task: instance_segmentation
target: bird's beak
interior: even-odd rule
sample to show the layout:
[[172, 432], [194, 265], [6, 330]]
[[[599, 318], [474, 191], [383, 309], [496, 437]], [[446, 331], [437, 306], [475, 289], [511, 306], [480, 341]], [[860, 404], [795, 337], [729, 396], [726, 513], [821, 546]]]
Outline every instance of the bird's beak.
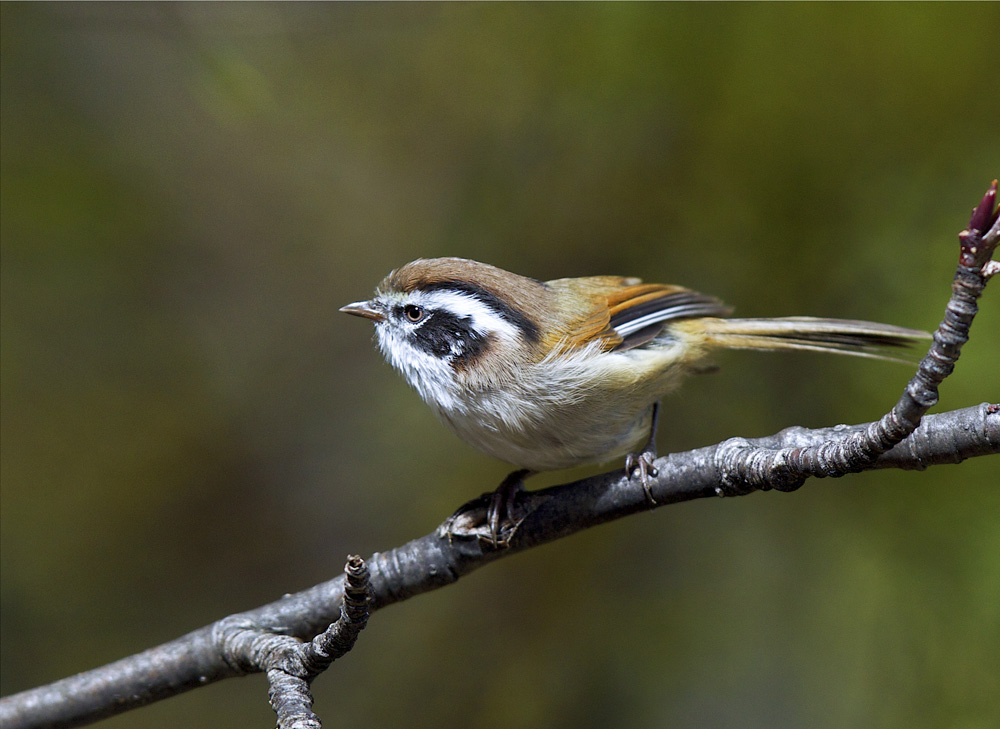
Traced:
[[339, 311], [345, 313], [369, 319], [375, 322], [381, 322], [386, 320], [385, 314], [381, 307], [375, 303], [367, 301], [362, 301], [349, 304], [339, 309]]

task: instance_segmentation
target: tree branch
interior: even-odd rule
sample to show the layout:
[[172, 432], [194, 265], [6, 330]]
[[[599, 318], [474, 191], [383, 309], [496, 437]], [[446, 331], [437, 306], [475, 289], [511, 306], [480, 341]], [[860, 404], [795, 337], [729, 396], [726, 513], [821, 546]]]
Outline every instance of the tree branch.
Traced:
[[502, 550], [494, 548], [489, 540], [452, 538], [450, 519], [432, 533], [369, 559], [371, 599], [350, 572], [335, 579], [253, 610], [231, 616], [170, 642], [96, 669], [0, 700], [0, 724], [6, 729], [79, 726], [222, 679], [267, 670], [277, 713], [292, 726], [318, 726], [308, 691], [309, 680], [353, 644], [368, 612], [450, 584], [471, 571], [500, 558], [636, 512], [705, 497], [743, 495], [758, 490], [798, 488], [808, 476], [825, 477], [881, 468], [920, 469], [1000, 452], [1000, 404], [994, 403], [923, 417], [937, 399], [937, 386], [952, 370], [976, 312], [976, 300], [997, 268], [990, 258], [1000, 238], [996, 180], [960, 236], [960, 259], [945, 317], [934, 336], [934, 342], [896, 406], [876, 423], [819, 429], [789, 428], [769, 437], [750, 440], [736, 437], [714, 446], [668, 455], [654, 462], [658, 474], [649, 481], [656, 503], [651, 505], [642, 486], [620, 470], [522, 495], [518, 503], [520, 522]]
[[[232, 653], [233, 631], [249, 625], [281, 635], [307, 640], [335, 622], [344, 596], [344, 575], [256, 609], [228, 617], [172, 641], [102, 667], [0, 700], [0, 723], [6, 729], [82, 726], [222, 679], [257, 672], [257, 668]], [[389, 551], [372, 555], [367, 562], [371, 571], [372, 611], [451, 584], [466, 574], [493, 561], [651, 507], [641, 487], [619, 470], [526, 494], [530, 509], [508, 549], [492, 550], [476, 540], [448, 541], [441, 529]], [[933, 465], [958, 463], [968, 458], [1000, 453], [1000, 404], [987, 404], [925, 417], [919, 428], [906, 440], [876, 459], [871, 468], [924, 469]], [[730, 440], [714, 446], [669, 455], [655, 461], [659, 475], [652, 480], [656, 507], [718, 495], [726, 468], [722, 454]], [[768, 449], [809, 447], [868, 428], [870, 424], [816, 429], [793, 427], [764, 438], [741, 440], [741, 444]]]

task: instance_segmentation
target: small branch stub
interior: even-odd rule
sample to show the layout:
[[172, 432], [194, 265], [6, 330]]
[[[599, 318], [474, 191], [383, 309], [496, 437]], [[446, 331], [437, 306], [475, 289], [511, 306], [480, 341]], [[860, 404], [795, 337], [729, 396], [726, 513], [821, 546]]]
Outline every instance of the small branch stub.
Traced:
[[287, 637], [280, 650], [269, 654], [265, 667], [269, 683], [269, 700], [277, 716], [278, 729], [321, 729], [321, 720], [312, 710], [311, 682], [335, 661], [351, 650], [361, 632], [366, 626], [370, 613], [371, 594], [370, 573], [365, 561], [359, 555], [350, 555], [345, 566], [345, 584], [340, 618], [323, 632], [305, 643]]

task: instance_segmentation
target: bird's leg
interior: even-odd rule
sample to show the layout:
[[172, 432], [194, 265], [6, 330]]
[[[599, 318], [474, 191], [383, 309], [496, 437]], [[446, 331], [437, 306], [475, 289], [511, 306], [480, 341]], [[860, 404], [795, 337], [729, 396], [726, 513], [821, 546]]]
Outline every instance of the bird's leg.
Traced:
[[657, 431], [659, 403], [657, 401], [652, 407], [650, 431], [648, 440], [640, 453], [630, 453], [626, 458], [625, 470], [630, 479], [637, 470], [647, 499], [651, 506], [657, 503], [653, 497], [648, 477], [657, 475], [657, 470], [654, 465], [656, 454], [656, 435]]
[[485, 493], [461, 506], [442, 526], [439, 532], [450, 540], [455, 537], [476, 537], [490, 544], [494, 547], [506, 546], [516, 530], [530, 511], [519, 514], [516, 503], [518, 495], [522, 492], [524, 479], [533, 474], [531, 470], [523, 469], [509, 473], [494, 492]]

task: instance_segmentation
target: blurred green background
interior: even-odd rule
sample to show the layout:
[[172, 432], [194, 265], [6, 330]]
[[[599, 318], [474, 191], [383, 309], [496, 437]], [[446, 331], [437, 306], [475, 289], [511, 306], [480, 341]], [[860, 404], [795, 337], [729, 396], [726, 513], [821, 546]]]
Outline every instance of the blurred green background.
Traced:
[[[349, 551], [370, 555], [426, 533], [463, 501], [496, 485], [508, 469], [455, 439], [381, 359], [368, 324], [336, 313], [339, 305], [365, 297], [389, 269], [419, 256], [462, 255], [542, 278], [615, 272], [682, 284], [726, 298], [742, 316], [819, 315], [874, 319], [931, 330], [940, 320], [967, 214], [1000, 170], [995, 4], [698, 5], [2, 4], [2, 692], [11, 693], [110, 661], [336, 575]], [[888, 472], [810, 483], [799, 492], [679, 505], [615, 523], [486, 568], [452, 587], [377, 613], [354, 651], [315, 683], [318, 711], [331, 726], [710, 727], [988, 727], [1000, 716], [1000, 510], [995, 457], [919, 473]], [[893, 403], [911, 371], [895, 365], [809, 355], [733, 353], [720, 356], [721, 372], [693, 380], [665, 406], [659, 447], [677, 450], [781, 429], [871, 420]], [[210, 686], [106, 722], [107, 727], [264, 727], [273, 725], [263, 677]], [[997, 399], [999, 291], [989, 291], [957, 372], [944, 386], [939, 411]], [[579, 477], [592, 470], [538, 476], [535, 487]]]

